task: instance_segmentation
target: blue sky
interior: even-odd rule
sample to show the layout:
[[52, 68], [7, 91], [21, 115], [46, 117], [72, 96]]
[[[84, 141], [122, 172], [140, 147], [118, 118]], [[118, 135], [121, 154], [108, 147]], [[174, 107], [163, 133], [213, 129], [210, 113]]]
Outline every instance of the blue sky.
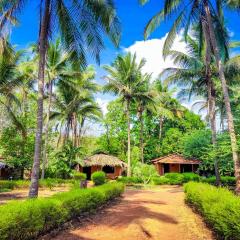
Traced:
[[[143, 41], [143, 33], [144, 27], [148, 21], [158, 10], [162, 8], [162, 0], [152, 0], [144, 6], [140, 6], [137, 0], [115, 0], [118, 14], [121, 21], [122, 29], [122, 37], [120, 47], [118, 50], [106, 39], [106, 49], [102, 52], [101, 59], [101, 64], [110, 64], [114, 59], [118, 53], [123, 52], [126, 48], [132, 52], [136, 51], [139, 56], [145, 58], [150, 61], [145, 71], [152, 71], [158, 73], [164, 67], [171, 63], [163, 63], [161, 49], [157, 47], [164, 43], [164, 37], [169, 30], [171, 25], [171, 21], [162, 24], [158, 30], [152, 34], [150, 40], [146, 42]], [[12, 29], [11, 37], [11, 41], [19, 47], [17, 48], [25, 48], [29, 43], [36, 42], [38, 34], [38, 5], [39, 1], [28, 1], [28, 4], [20, 16], [20, 25]], [[226, 11], [226, 18], [227, 26], [234, 40], [240, 39], [240, 34], [239, 29], [240, 23], [239, 14], [235, 12]], [[99, 103], [106, 106], [107, 102], [113, 98], [114, 96], [98, 94], [97, 96]], [[98, 66], [96, 66], [97, 74], [97, 81], [102, 84], [104, 84], [102, 78], [105, 72]], [[184, 50], [184, 46], [176, 42], [175, 47], [179, 50]], [[89, 59], [89, 63], [94, 64], [93, 60]]]

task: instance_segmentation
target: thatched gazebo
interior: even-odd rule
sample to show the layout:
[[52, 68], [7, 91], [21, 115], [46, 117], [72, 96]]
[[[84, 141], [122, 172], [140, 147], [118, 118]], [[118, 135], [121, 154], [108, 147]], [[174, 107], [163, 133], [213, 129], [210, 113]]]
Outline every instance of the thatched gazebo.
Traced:
[[114, 179], [121, 175], [123, 171], [127, 168], [127, 164], [116, 157], [104, 153], [100, 153], [91, 156], [85, 159], [84, 160], [82, 164], [78, 164], [77, 166], [77, 170], [79, 171], [87, 174], [87, 178], [90, 179], [92, 173], [96, 172], [97, 171], [104, 171], [109, 179]]

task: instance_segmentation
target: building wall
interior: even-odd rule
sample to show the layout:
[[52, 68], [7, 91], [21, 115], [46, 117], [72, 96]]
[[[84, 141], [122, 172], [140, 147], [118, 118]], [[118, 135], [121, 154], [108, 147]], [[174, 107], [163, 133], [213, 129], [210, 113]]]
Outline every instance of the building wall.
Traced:
[[157, 164], [154, 164], [158, 173], [160, 176], [164, 175], [164, 173], [163, 164], [159, 163], [155, 163]]
[[176, 172], [176, 173], [180, 172], [180, 168], [179, 164], [170, 164], [170, 171], [168, 172]]

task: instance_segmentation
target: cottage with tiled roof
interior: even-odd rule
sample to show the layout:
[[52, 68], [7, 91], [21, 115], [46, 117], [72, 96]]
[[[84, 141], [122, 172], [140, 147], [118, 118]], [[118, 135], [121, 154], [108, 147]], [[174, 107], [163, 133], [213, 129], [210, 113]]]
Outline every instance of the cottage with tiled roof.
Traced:
[[156, 166], [157, 172], [158, 170], [159, 175], [164, 175], [165, 173], [178, 172], [176, 173], [191, 172], [196, 172], [201, 162], [197, 160], [193, 159], [187, 159], [182, 156], [183, 155], [176, 154], [173, 154], [161, 157], [160, 157], [151, 161]]

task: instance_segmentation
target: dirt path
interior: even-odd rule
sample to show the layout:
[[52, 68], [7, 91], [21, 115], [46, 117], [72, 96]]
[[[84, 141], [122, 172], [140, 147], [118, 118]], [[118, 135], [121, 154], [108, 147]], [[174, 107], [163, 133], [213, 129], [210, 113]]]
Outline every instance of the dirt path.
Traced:
[[214, 239], [210, 230], [206, 227], [201, 218], [190, 209], [184, 202], [184, 194], [181, 187], [171, 186], [167, 187], [158, 187], [151, 190], [127, 190], [122, 200], [117, 204], [92, 217], [91, 220], [72, 230], [68, 230], [61, 233], [57, 236], [50, 239], [59, 240], [142, 240], [148, 239], [165, 240], [212, 240]]

